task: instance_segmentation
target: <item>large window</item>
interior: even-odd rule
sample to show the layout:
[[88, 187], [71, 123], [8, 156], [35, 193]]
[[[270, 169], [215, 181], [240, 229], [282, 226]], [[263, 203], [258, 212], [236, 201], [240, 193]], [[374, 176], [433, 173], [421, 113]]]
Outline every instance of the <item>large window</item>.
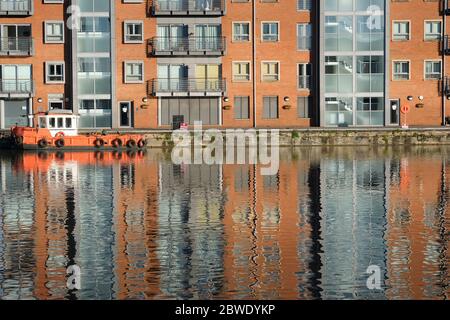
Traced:
[[325, 99], [325, 112], [326, 110], [325, 119], [325, 124], [334, 126], [341, 125], [353, 125], [353, 105], [351, 97], [330, 97]]
[[307, 63], [300, 63], [302, 64], [298, 64], [298, 89], [310, 89], [311, 85], [311, 64]]
[[383, 98], [379, 97], [357, 97], [356, 125], [383, 125], [384, 119], [383, 120], [384, 113], [383, 108], [384, 104], [383, 102]]
[[309, 109], [310, 105], [311, 97], [297, 97], [297, 116], [300, 118], [309, 118]]
[[277, 119], [278, 117], [278, 96], [266, 96], [264, 97], [263, 98], [263, 118], [266, 119]]
[[383, 56], [356, 56], [356, 63], [357, 75], [356, 88], [357, 92], [383, 92], [384, 86], [384, 60]]
[[311, 24], [307, 24], [303, 23], [301, 24], [297, 24], [297, 49], [300, 50], [310, 50], [311, 48], [312, 31], [312, 27]]
[[234, 115], [235, 119], [249, 119], [249, 113], [250, 115], [249, 106], [249, 97], [247, 96], [238, 96], [234, 97]]
[[325, 92], [330, 93], [349, 93], [353, 92], [353, 56], [325, 56]]
[[325, 16], [325, 25], [324, 30], [325, 34], [324, 45], [326, 51], [353, 51], [353, 20], [352, 16]]

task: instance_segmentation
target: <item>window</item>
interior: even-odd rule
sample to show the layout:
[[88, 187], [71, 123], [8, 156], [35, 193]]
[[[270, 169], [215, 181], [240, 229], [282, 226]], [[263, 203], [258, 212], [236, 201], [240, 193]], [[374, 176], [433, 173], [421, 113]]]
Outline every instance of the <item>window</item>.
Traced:
[[266, 119], [277, 119], [278, 117], [278, 96], [266, 96], [264, 97], [263, 98], [263, 118]]
[[133, 61], [127, 61], [129, 62], [125, 62], [125, 83], [142, 83], [143, 81], [143, 62]]
[[409, 21], [394, 21], [393, 24], [393, 32], [392, 39], [395, 41], [403, 41], [410, 40], [410, 25]]
[[65, 120], [65, 127], [68, 128], [72, 128], [72, 118], [68, 117], [66, 117]]
[[297, 9], [298, 11], [307, 10], [307, 11], [311, 10], [312, 6], [312, 0], [297, 0]]
[[297, 49], [300, 50], [310, 50], [311, 48], [311, 34], [312, 32], [311, 28], [311, 24], [297, 24]]
[[424, 36], [425, 40], [439, 40], [441, 37], [441, 22], [439, 21], [425, 21], [425, 28], [424, 32], [425, 32]]
[[142, 43], [143, 41], [143, 22], [141, 21], [128, 21], [124, 22], [124, 42], [127, 43]]
[[249, 119], [249, 97], [247, 96], [236, 96], [234, 99], [234, 113], [235, 119]]
[[65, 77], [64, 66], [64, 62], [46, 62], [46, 83], [64, 83]]
[[64, 95], [62, 94], [49, 94], [48, 97], [48, 108], [49, 110], [58, 109], [64, 109]]
[[394, 61], [393, 64], [393, 80], [409, 80], [410, 78], [410, 65], [409, 61]]
[[437, 80], [441, 78], [441, 61], [439, 60], [436, 60], [432, 61], [425, 61], [425, 79], [428, 80]]
[[278, 41], [279, 39], [279, 26], [278, 22], [263, 22], [262, 25], [262, 41], [271, 42]]
[[249, 81], [250, 79], [250, 63], [248, 62], [233, 62], [233, 80], [236, 81]]
[[297, 116], [300, 118], [309, 118], [309, 108], [311, 97], [297, 97]]
[[250, 26], [248, 22], [236, 22], [238, 23], [233, 23], [233, 40], [236, 41], [249, 41], [250, 39]]
[[262, 62], [262, 81], [278, 81], [280, 77], [279, 76], [279, 62]]
[[298, 64], [298, 89], [310, 89], [311, 79], [311, 64], [307, 63], [301, 63], [303, 64]]
[[45, 24], [45, 35], [44, 37], [45, 43], [64, 43], [64, 22], [62, 21], [46, 21]]

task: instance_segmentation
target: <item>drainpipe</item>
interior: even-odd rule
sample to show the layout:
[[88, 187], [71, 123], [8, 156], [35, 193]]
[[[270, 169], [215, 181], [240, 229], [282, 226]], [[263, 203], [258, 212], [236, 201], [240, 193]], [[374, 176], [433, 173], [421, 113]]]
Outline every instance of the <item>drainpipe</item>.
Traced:
[[253, 98], [252, 96], [253, 116], [253, 126], [255, 129], [257, 125], [256, 116], [256, 105], [257, 107], [256, 98], [256, 44], [255, 39], [256, 39], [255, 35], [256, 29], [256, 0], [252, 0], [252, 85], [253, 93], [252, 91]]
[[447, 43], [443, 43], [442, 46], [442, 53], [441, 51], [442, 59], [442, 74], [443, 78], [442, 85], [442, 126], [446, 126], [446, 103], [447, 97], [444, 90], [446, 85], [445, 82], [445, 75], [446, 70], [445, 65], [446, 65], [444, 49], [448, 42], [448, 39], [445, 37], [446, 33], [446, 10], [448, 6], [448, 0], [444, 1], [443, 16], [443, 25], [444, 41], [447, 41]]

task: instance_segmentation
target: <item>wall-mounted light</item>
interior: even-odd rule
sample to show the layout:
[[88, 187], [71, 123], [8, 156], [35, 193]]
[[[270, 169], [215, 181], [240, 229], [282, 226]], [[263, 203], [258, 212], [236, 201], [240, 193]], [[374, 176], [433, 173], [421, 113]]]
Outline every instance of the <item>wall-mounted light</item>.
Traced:
[[422, 100], [423, 102], [424, 98], [423, 96], [419, 96], [418, 98], [421, 102]]
[[414, 100], [413, 99], [413, 96], [407, 96], [407, 100], [410, 101]]
[[283, 100], [286, 102], [287, 102], [291, 99], [287, 96], [285, 96]]
[[38, 103], [42, 103], [43, 101], [43, 99], [42, 98], [38, 98], [37, 101]]
[[450, 95], [447, 95], [447, 100], [450, 100]]
[[147, 101], [148, 103], [148, 99], [149, 98], [146, 97], [142, 98], [142, 102], [146, 103]]
[[229, 100], [229, 98], [228, 97], [224, 97], [223, 100], [224, 102], [228, 102]]
[[393, 104], [391, 107], [393, 111], [396, 111], [397, 109], [397, 104]]

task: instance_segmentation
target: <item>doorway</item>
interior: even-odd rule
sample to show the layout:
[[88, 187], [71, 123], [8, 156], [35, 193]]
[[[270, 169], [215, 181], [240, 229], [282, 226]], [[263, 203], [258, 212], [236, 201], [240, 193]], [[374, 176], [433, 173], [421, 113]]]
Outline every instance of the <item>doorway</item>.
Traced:
[[131, 101], [122, 101], [120, 102], [119, 103], [119, 126], [122, 127], [131, 127], [132, 125], [132, 109], [133, 109]]

